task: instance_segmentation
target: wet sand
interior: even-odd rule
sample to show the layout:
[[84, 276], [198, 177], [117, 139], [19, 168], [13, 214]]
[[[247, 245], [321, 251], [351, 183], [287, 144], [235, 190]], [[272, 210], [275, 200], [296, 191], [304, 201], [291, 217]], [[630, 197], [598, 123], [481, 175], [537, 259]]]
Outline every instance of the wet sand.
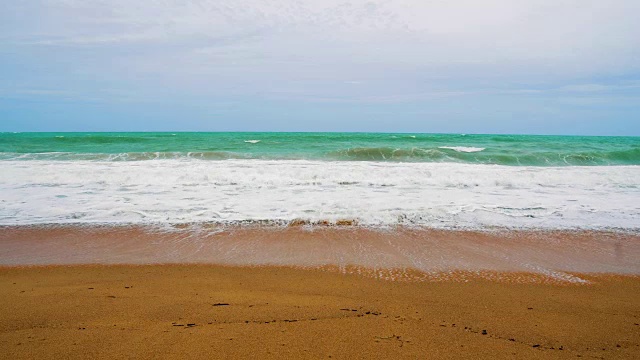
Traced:
[[171, 229], [144, 227], [0, 227], [0, 358], [34, 359], [55, 358], [268, 358], [276, 359], [323, 358], [538, 359], [573, 358], [640, 359], [640, 235], [627, 232], [559, 231], [446, 231], [402, 228], [377, 230], [354, 227], [224, 227], [192, 225]]
[[640, 355], [640, 278], [631, 276], [583, 275], [590, 284], [515, 284], [470, 277], [467, 282], [409, 282], [387, 281], [347, 274], [277, 267], [226, 267], [207, 265], [174, 265], [110, 266], [87, 266], [15, 267], [0, 270], [0, 359], [88, 358], [254, 358], [277, 359], [321, 358], [348, 359], [372, 358], [487, 359], [563, 359], [567, 358], [638, 359]]
[[400, 227], [385, 229], [375, 229], [352, 226], [295, 226], [291, 227], [263, 226], [237, 226], [221, 227], [209, 224], [195, 224], [168, 228], [136, 226], [31, 226], [0, 227], [0, 265], [146, 264], [191, 263], [242, 266], [289, 266], [305, 268], [328, 268], [345, 273], [354, 272], [390, 280], [445, 280], [456, 276], [456, 272], [517, 273], [532, 273], [549, 281], [564, 282], [580, 282], [584, 280], [573, 273], [600, 273], [640, 275], [640, 232], [572, 231], [510, 231], [506, 230], [484, 231], [455, 231]]

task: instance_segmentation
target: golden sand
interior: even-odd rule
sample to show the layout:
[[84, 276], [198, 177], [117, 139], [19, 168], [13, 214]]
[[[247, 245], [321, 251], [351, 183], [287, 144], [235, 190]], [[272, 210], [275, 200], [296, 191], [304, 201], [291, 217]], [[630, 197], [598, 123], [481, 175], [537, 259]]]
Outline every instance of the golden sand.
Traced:
[[170, 358], [333, 359], [480, 359], [554, 359], [559, 358], [640, 359], [640, 277], [579, 275], [589, 280], [589, 284], [551, 284], [502, 280], [531, 276], [517, 273], [497, 273], [494, 281], [468, 273], [443, 281], [386, 281], [364, 276], [316, 270], [305, 270], [282, 267], [230, 267], [207, 265], [94, 265], [90, 266], [0, 267], [0, 359]]

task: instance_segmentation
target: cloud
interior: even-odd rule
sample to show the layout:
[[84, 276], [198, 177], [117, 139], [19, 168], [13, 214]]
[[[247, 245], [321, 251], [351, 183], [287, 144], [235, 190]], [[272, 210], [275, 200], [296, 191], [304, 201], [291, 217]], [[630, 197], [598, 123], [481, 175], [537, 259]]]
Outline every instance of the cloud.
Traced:
[[640, 27], [630, 14], [640, 10], [640, 4], [634, 0], [588, 1], [552, 1], [484, 0], [433, 1], [411, 0], [379, 1], [352, 0], [347, 2], [330, 0], [299, 1], [277, 0], [267, 2], [255, 0], [180, 0], [101, 1], [47, 0], [35, 13], [27, 17], [21, 29], [14, 34], [25, 44], [56, 45], [105, 45], [123, 42], [162, 41], [172, 42], [178, 39], [234, 36], [240, 34], [260, 32], [265, 46], [256, 46], [256, 51], [276, 50], [284, 56], [293, 53], [324, 57], [345, 61], [333, 48], [344, 51], [347, 46], [359, 60], [375, 54], [379, 61], [420, 64], [451, 63], [459, 64], [519, 61], [529, 63], [541, 62], [556, 64], [566, 61], [588, 63], [631, 62], [625, 55], [636, 54], [640, 43], [636, 35]]
[[[497, 101], [565, 97], [606, 99], [620, 92], [637, 92], [640, 73], [640, 24], [634, 15], [640, 13], [639, 0], [296, 0], [108, 0], [35, 0], [26, 2], [8, 1], [0, 2], [0, 76], [6, 80], [4, 94], [54, 98], [56, 94], [20, 94], [19, 89], [59, 89], [80, 98], [163, 102], [186, 101], [203, 108], [216, 101], [276, 101], [366, 104], [431, 103], [491, 97]], [[109, 93], [102, 89], [126, 89], [126, 93]]]
[[563, 86], [557, 89], [557, 91], [567, 92], [584, 93], [592, 93], [603, 92], [620, 91], [629, 90], [640, 89], [640, 83], [634, 82], [630, 82], [624, 81], [624, 82], [613, 84], [598, 84], [594, 83], [584, 84], [576, 84]]

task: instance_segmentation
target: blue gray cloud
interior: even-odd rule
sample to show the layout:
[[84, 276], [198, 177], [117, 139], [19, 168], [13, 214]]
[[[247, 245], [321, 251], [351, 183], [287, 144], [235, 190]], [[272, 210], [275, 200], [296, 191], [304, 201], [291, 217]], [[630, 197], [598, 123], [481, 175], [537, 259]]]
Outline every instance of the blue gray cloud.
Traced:
[[[308, 102], [311, 110], [320, 104], [382, 107], [391, 105], [402, 114], [401, 104], [408, 104], [413, 113], [432, 114], [448, 102], [542, 103], [558, 109], [538, 112], [542, 117], [562, 113], [564, 118], [572, 116], [565, 104], [602, 104], [602, 99], [610, 99], [614, 111], [619, 99], [640, 99], [638, 85], [640, 66], [640, 24], [634, 15], [640, 13], [640, 2], [633, 0], [485, 0], [415, 0], [361, 1], [309, 0], [305, 1], [211, 0], [37, 0], [0, 3], [0, 74], [7, 80], [0, 87], [0, 111], [9, 99], [121, 103], [175, 102], [181, 106], [215, 109], [235, 104], [256, 108], [267, 102], [273, 116]], [[534, 105], [520, 105], [513, 113], [533, 113]], [[252, 111], [229, 116], [257, 116]], [[350, 109], [341, 115], [346, 119], [356, 110]], [[11, 108], [12, 118], [21, 112]]]

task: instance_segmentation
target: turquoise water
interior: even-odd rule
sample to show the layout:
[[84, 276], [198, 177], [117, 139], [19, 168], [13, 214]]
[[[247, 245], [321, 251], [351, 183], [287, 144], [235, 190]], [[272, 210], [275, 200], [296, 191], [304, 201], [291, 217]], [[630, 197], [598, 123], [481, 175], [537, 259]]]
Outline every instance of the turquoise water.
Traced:
[[513, 166], [575, 166], [640, 165], [640, 137], [605, 137], [502, 135], [351, 133], [350, 133], [184, 133], [0, 133], [0, 160], [90, 160], [137, 161], [157, 159], [192, 158], [207, 160], [238, 159], [295, 159], [343, 161], [432, 162], [441, 162], [508, 165]]

